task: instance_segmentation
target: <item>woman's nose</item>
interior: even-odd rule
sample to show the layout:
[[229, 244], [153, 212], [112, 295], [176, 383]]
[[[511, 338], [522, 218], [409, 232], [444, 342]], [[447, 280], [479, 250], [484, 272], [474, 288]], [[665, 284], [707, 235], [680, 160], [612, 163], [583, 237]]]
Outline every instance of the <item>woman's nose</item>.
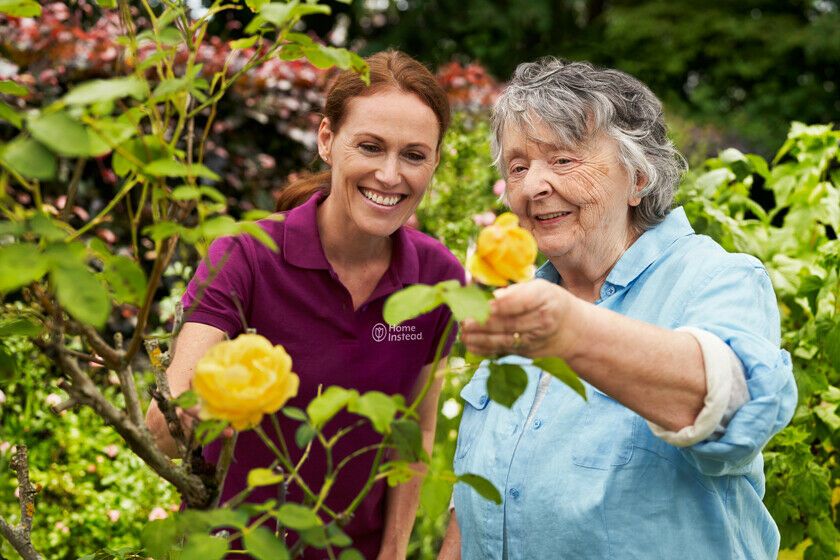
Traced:
[[395, 186], [400, 183], [401, 179], [400, 176], [399, 161], [398, 157], [392, 157], [390, 156], [385, 158], [375, 172], [375, 179], [382, 184], [386, 186]]
[[523, 194], [534, 201], [549, 196], [553, 190], [549, 178], [549, 170], [544, 166], [537, 164], [532, 164], [525, 177], [523, 183]]

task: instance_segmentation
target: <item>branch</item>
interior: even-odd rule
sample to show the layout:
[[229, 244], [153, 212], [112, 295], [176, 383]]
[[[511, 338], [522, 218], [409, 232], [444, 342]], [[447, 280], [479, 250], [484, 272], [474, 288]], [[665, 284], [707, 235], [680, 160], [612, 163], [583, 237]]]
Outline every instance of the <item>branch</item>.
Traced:
[[74, 204], [79, 184], [87, 159], [85, 158], [79, 158], [76, 163], [66, 197], [64, 206], [59, 216], [62, 221], [67, 221]]
[[[134, 424], [139, 426], [144, 423], [143, 413], [140, 404], [131, 366], [127, 364], [123, 367], [117, 370], [117, 372], [120, 382], [120, 387], [124, 397], [127, 412], [130, 419]], [[118, 332], [114, 334], [115, 345], [118, 351], [122, 351], [123, 347], [123, 337], [122, 333]]]
[[190, 505], [201, 507], [210, 503], [216, 488], [211, 476], [206, 479], [190, 473], [170, 461], [168, 457], [159, 450], [155, 444], [152, 435], [144, 425], [136, 425], [129, 420], [125, 413], [112, 405], [99, 390], [90, 378], [79, 366], [75, 359], [62, 352], [59, 342], [56, 359], [64, 372], [72, 379], [72, 383], [63, 382], [61, 387], [80, 403], [91, 407], [103, 420], [114, 428], [126, 442], [131, 450], [147, 463], [155, 472], [175, 486]]
[[35, 499], [36, 491], [32, 486], [29, 479], [29, 470], [27, 450], [25, 445], [19, 444], [11, 463], [12, 469], [16, 471], [18, 482], [18, 498], [21, 510], [21, 523], [16, 527], [10, 526], [0, 515], [0, 532], [11, 544], [24, 560], [42, 560], [42, 556], [35, 550], [31, 542], [31, 531], [32, 519], [35, 509]]

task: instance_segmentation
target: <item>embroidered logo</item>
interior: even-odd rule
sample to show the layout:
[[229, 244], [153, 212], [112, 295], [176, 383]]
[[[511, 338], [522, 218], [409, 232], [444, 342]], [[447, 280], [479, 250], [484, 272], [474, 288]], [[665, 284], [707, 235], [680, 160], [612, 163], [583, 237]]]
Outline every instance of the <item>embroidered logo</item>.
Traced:
[[372, 331], [372, 337], [375, 342], [381, 342], [386, 338], [387, 334], [387, 326], [381, 323], [374, 324]]
[[423, 340], [423, 333], [417, 330], [416, 325], [409, 325], [405, 324], [393, 326], [388, 326], [382, 323], [378, 323], [373, 326], [371, 333], [373, 341], [378, 342], [386, 341], [389, 342], [415, 341]]

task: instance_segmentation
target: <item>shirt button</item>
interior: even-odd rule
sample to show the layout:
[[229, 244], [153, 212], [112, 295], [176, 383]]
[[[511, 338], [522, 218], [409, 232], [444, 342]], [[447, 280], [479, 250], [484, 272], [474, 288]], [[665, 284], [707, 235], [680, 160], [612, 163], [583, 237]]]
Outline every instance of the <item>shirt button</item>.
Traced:
[[488, 401], [488, 397], [486, 395], [482, 395], [479, 400], [479, 404], [482, 406], [484, 406], [487, 402]]
[[540, 428], [542, 424], [542, 423], [541, 419], [535, 419], [533, 423], [533, 429], [536, 430]]
[[615, 292], [615, 288], [614, 286], [610, 286], [606, 289], [605, 293], [609, 296], [614, 294]]
[[512, 488], [509, 490], [509, 494], [512, 498], [516, 499], [519, 497], [520, 493], [517, 488]]

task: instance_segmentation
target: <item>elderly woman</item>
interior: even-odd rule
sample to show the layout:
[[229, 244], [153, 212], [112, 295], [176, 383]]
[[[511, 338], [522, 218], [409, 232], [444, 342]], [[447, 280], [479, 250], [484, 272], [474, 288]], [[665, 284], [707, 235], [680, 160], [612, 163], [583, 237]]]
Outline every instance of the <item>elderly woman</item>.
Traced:
[[480, 368], [461, 393], [466, 402], [456, 452], [455, 471], [488, 477], [504, 496], [500, 507], [463, 485], [456, 486], [453, 515], [440, 558], [532, 560], [570, 558], [697, 559], [776, 558], [780, 534], [762, 502], [764, 480], [761, 447], [791, 419], [797, 398], [788, 354], [780, 348], [779, 316], [772, 285], [762, 264], [750, 255], [728, 253], [708, 237], [695, 234], [682, 209], [671, 206], [685, 162], [667, 139], [660, 101], [641, 82], [622, 72], [551, 59], [520, 65], [494, 110], [495, 157], [507, 183], [506, 200], [524, 228], [531, 230], [548, 261], [532, 281], [496, 291], [489, 321], [463, 324], [463, 340], [468, 350], [481, 355], [517, 354], [506, 360], [527, 365], [529, 357], [560, 356], [585, 380], [588, 401], [533, 366], [526, 366], [530, 384], [510, 410], [487, 400], [487, 368]]

